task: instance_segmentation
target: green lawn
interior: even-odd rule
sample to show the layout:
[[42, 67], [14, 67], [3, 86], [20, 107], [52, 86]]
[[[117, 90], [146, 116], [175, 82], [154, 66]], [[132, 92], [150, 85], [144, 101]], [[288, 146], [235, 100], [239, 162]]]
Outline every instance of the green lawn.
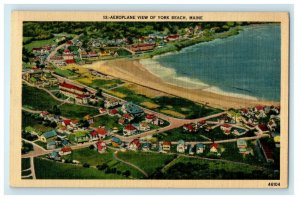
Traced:
[[34, 48], [38, 48], [46, 45], [50, 45], [57, 44], [56, 40], [55, 42], [56, 37], [53, 38], [45, 40], [41, 40], [33, 41], [31, 43], [24, 45], [25, 48], [29, 51], [30, 51]]
[[[44, 110], [48, 110], [48, 111], [52, 109], [54, 105], [59, 105], [63, 102], [60, 102], [56, 100], [46, 92], [37, 88], [28, 86], [24, 84], [23, 83], [22, 92], [22, 105], [30, 109], [43, 111]], [[61, 109], [62, 116], [73, 118], [80, 119], [86, 115], [94, 115], [98, 114], [98, 110], [96, 108], [86, 107], [74, 104], [64, 104], [61, 106], [59, 106], [60, 111]]]
[[91, 84], [88, 85], [90, 86], [97, 89], [98, 88], [102, 88], [107, 89], [112, 88], [119, 85], [120, 84], [125, 83], [119, 79], [114, 79], [108, 80], [96, 79], [98, 80], [93, 80]]
[[35, 158], [34, 165], [35, 163], [35, 167], [36, 177], [38, 179], [125, 179], [125, 177], [121, 175], [113, 174], [106, 174], [102, 171], [100, 171], [95, 168], [85, 168], [81, 166], [60, 163], [48, 160], [41, 159], [39, 158]]
[[164, 154], [148, 152], [136, 152], [129, 151], [125, 152], [119, 152], [118, 155], [119, 158], [125, 161], [132, 163], [137, 166], [144, 170], [144, 171], [150, 175], [154, 172], [156, 171], [156, 169], [164, 167], [164, 165], [171, 161], [175, 158], [175, 155], [171, 154]]
[[47, 149], [47, 143], [45, 143], [41, 141], [37, 141], [34, 143], [44, 148], [45, 149]]
[[24, 129], [29, 126], [30, 126], [42, 134], [43, 133], [52, 130], [53, 128], [46, 126], [42, 124], [42, 120], [37, 119], [37, 118], [38, 117], [34, 116], [38, 114], [27, 113], [29, 112], [22, 111], [22, 128]]
[[55, 73], [59, 75], [64, 77], [68, 77], [76, 75], [77, 74], [72, 71], [67, 69], [62, 69], [56, 68], [54, 71]]
[[243, 165], [235, 163], [228, 162], [214, 161], [207, 160], [194, 158], [184, 157], [181, 156], [174, 161], [164, 172], [156, 175], [156, 177], [163, 179], [244, 179], [274, 179], [275, 177], [272, 171], [255, 167], [250, 165]]
[[183, 131], [183, 127], [179, 127], [162, 133], [156, 134], [153, 136], [155, 137], [160, 141], [177, 141], [183, 139], [181, 140], [188, 141], [208, 141], [208, 140], [202, 137], [201, 134], [202, 133], [193, 133], [185, 132]]
[[120, 119], [116, 116], [102, 115], [104, 116], [102, 116], [95, 118], [94, 117], [94, 122], [91, 126], [95, 127], [104, 126], [107, 128], [113, 129], [111, 128], [116, 127], [117, 127], [120, 131], [122, 127], [119, 123], [118, 125], [118, 119]]
[[68, 158], [69, 158], [80, 161], [81, 163], [82, 164], [87, 163], [93, 166], [101, 165], [105, 163], [111, 168], [115, 168], [120, 171], [123, 172], [127, 170], [129, 170], [131, 174], [132, 177], [137, 179], [143, 177], [143, 174], [134, 168], [130, 166], [118, 161], [113, 158], [113, 155], [114, 151], [110, 149], [108, 149], [106, 153], [101, 154], [94, 150], [87, 148], [82, 149], [74, 150], [72, 155], [69, 155]]
[[30, 158], [22, 158], [21, 160], [22, 168], [21, 166], [22, 170], [24, 170], [30, 168]]

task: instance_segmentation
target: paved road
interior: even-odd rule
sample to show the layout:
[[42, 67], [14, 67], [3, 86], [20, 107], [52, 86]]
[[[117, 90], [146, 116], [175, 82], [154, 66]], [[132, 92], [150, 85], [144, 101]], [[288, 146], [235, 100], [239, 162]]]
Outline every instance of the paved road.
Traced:
[[113, 156], [116, 160], [126, 164], [132, 167], [133, 167], [139, 171], [145, 176], [148, 177], [148, 174], [143, 170], [139, 167], [129, 162], [123, 160], [117, 157], [117, 155], [118, 151], [115, 151]]
[[33, 179], [36, 179], [35, 170], [34, 161], [34, 157], [30, 157], [31, 170], [31, 174]]

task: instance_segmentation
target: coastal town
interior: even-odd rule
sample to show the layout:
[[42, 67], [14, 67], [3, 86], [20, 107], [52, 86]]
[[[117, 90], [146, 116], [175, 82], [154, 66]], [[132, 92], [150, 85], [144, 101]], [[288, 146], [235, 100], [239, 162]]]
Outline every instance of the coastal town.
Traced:
[[198, 103], [180, 96], [175, 96], [165, 91], [130, 82], [125, 78], [113, 76], [90, 66], [97, 62], [104, 61], [148, 58], [198, 43], [237, 34], [243, 24], [228, 23], [206, 25], [197, 23], [192, 23], [173, 30], [156, 31], [150, 30], [143, 34], [137, 32], [135, 37], [122, 37], [117, 35], [113, 38], [95, 36], [97, 31], [91, 28], [77, 33], [51, 33], [51, 38], [42, 38], [24, 36], [23, 43], [22, 100], [22, 179], [278, 179], [280, 174], [280, 106], [276, 104], [263, 104], [258, 101], [252, 106], [228, 107], [215, 107], [207, 103]]

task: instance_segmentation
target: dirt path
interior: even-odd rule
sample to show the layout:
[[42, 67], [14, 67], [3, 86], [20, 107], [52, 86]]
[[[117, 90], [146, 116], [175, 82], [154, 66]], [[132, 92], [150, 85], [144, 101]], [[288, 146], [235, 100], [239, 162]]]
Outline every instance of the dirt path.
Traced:
[[128, 165], [136, 169], [142, 173], [145, 177], [148, 177], [148, 174], [143, 170], [139, 167], [129, 162], [123, 160], [117, 157], [117, 155], [118, 151], [115, 151], [113, 156], [116, 160]]

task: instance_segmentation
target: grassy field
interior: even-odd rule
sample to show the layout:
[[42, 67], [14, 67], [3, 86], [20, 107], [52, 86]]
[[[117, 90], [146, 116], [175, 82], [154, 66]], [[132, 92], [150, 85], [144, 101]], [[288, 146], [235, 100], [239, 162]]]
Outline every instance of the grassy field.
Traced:
[[42, 124], [42, 121], [39, 120], [34, 117], [33, 116], [31, 113], [29, 113], [22, 111], [22, 127], [23, 129], [29, 126], [33, 127], [36, 131], [37, 129], [37, 133], [39, 132], [41, 133], [49, 131], [53, 129], [54, 128], [48, 127]]
[[104, 115], [96, 118], [94, 118], [94, 122], [91, 126], [95, 127], [102, 126], [106, 126], [104, 127], [112, 129], [114, 127], [118, 127], [116, 128], [120, 129], [123, 127], [119, 124], [118, 123], [118, 118], [119, 117], [115, 116]]
[[125, 179], [125, 177], [121, 175], [115, 174], [107, 174], [102, 171], [100, 171], [95, 168], [84, 168], [81, 166], [74, 165], [68, 164], [64, 164], [38, 158], [35, 158], [34, 162], [35, 166], [36, 178], [39, 179]]
[[[272, 171], [266, 169], [260, 168], [250, 165], [242, 165], [238, 163], [215, 161], [186, 157], [181, 156], [174, 161], [169, 166], [164, 172], [164, 173], [159, 175], [160, 178], [165, 179], [274, 179], [274, 175], [273, 175]], [[185, 172], [188, 170], [190, 172]]]
[[21, 165], [22, 170], [24, 170], [30, 168], [30, 159], [28, 158], [22, 158], [21, 161], [22, 167]]
[[200, 133], [194, 133], [184, 132], [182, 127], [180, 127], [161, 133], [153, 135], [160, 141], [177, 141], [183, 139], [181, 140], [188, 141], [208, 141], [208, 140], [202, 137]]
[[69, 155], [73, 158], [72, 159], [80, 161], [83, 165], [83, 163], [87, 163], [93, 166], [101, 165], [105, 163], [110, 166], [108, 167], [115, 168], [123, 172], [127, 170], [129, 170], [133, 178], [142, 178], [143, 174], [137, 170], [128, 165], [125, 164], [114, 159], [113, 156], [114, 151], [110, 149], [108, 149], [106, 153], [100, 154], [96, 151], [88, 148], [86, 148], [82, 149], [74, 150], [72, 155]]
[[64, 77], [68, 77], [76, 75], [77, 74], [72, 71], [68, 69], [64, 69], [56, 68], [54, 71], [55, 73], [59, 75]]
[[[44, 110], [50, 110], [52, 109], [54, 105], [59, 105], [63, 103], [56, 100], [46, 92], [42, 90], [32, 87], [25, 85], [23, 85], [22, 90], [22, 105], [30, 109], [43, 111]], [[61, 110], [62, 116], [73, 118], [80, 119], [86, 115], [94, 115], [98, 114], [98, 110], [96, 108], [86, 107], [74, 104], [64, 104], [58, 107]]]
[[56, 44], [58, 43], [54, 40], [56, 39], [55, 37], [50, 39], [45, 40], [41, 40], [33, 41], [31, 43], [24, 45], [25, 48], [29, 51], [30, 51], [34, 48], [38, 48], [46, 45], [51, 45]]
[[154, 172], [159, 168], [161, 168], [165, 165], [171, 161], [175, 158], [175, 155], [170, 154], [150, 153], [152, 152], [145, 153], [147, 152], [134, 152], [128, 151], [130, 152], [119, 152], [118, 155], [119, 158], [128, 162], [132, 163], [137, 166], [144, 170], [147, 173], [151, 175]]

